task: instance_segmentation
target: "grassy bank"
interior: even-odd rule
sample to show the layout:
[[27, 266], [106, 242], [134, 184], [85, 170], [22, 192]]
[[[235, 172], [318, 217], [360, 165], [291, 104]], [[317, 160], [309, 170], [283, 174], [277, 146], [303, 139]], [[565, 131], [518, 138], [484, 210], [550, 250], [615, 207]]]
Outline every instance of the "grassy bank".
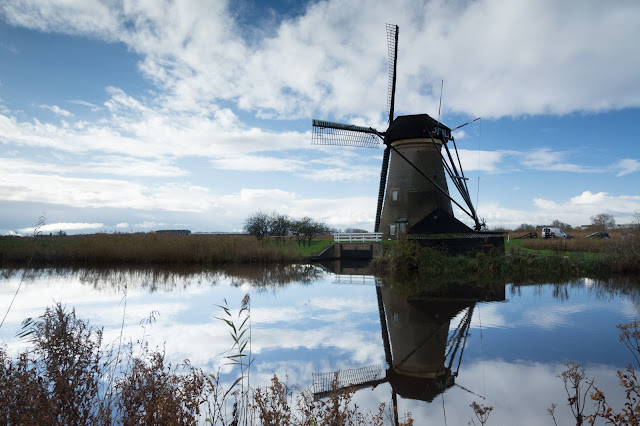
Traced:
[[[206, 265], [232, 263], [270, 263], [299, 262], [305, 258], [305, 252], [295, 241], [289, 240], [278, 242], [272, 240], [260, 243], [254, 236], [234, 235], [160, 235], [153, 233], [143, 234], [98, 234], [74, 236], [0, 237], [0, 264], [16, 264], [25, 263], [32, 259], [33, 264], [69, 264], [80, 263], [103, 264], [199, 264]], [[304, 247], [308, 251], [315, 249], [320, 250], [320, 244], [313, 241], [311, 247]]]
[[[294, 239], [258, 241], [255, 237], [247, 235], [162, 235], [148, 233], [144, 234], [99, 234], [72, 236], [0, 237], [0, 265], [23, 265], [30, 261], [35, 265], [72, 265], [76, 264], [111, 265], [197, 265], [292, 263], [302, 262], [319, 253], [333, 242], [331, 237], [320, 237], [312, 240], [310, 245], [301, 245]], [[420, 247], [405, 241], [384, 243], [385, 256], [372, 264], [375, 273], [403, 278], [420, 276], [433, 278], [445, 276], [449, 279], [497, 279], [512, 282], [533, 281], [553, 277], [555, 281], [581, 276], [598, 276], [610, 274], [632, 274], [640, 272], [640, 236], [625, 236], [612, 234], [612, 238], [607, 240], [585, 238], [541, 240], [511, 240], [505, 244], [507, 256], [479, 254], [460, 256], [449, 256], [444, 253]]]
[[545, 241], [545, 244], [562, 244], [562, 246], [541, 247], [536, 254], [521, 252], [519, 244], [507, 246], [507, 255], [491, 255], [480, 253], [464, 256], [450, 256], [445, 253], [424, 247], [409, 241], [401, 241], [387, 250], [384, 257], [375, 260], [372, 265], [373, 270], [378, 274], [392, 277], [397, 280], [414, 280], [418, 278], [433, 281], [445, 277], [450, 281], [467, 282], [471, 280], [480, 282], [485, 281], [523, 283], [539, 281], [555, 282], [583, 276], [602, 276], [614, 274], [637, 274], [640, 270], [640, 237], [636, 236], [604, 242], [599, 241], [598, 251], [594, 251], [572, 250], [571, 240], [559, 240]]

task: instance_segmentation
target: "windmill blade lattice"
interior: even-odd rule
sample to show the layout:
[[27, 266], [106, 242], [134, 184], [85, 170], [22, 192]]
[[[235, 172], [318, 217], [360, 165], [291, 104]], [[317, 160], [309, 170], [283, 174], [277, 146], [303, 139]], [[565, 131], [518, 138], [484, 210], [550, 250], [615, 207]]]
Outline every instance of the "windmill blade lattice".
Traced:
[[319, 120], [313, 120], [312, 145], [333, 145], [355, 147], [374, 148], [378, 148], [381, 142], [378, 132], [372, 128], [350, 125]]
[[394, 112], [395, 97], [396, 81], [397, 58], [399, 27], [396, 25], [386, 23], [388, 50], [388, 68], [389, 76], [387, 104], [387, 113], [389, 117], [388, 123], [390, 124], [393, 120]]
[[359, 389], [367, 387], [372, 387], [386, 381], [385, 372], [380, 364], [353, 369], [346, 369], [328, 373], [312, 373], [312, 393], [316, 399], [327, 397], [332, 393], [352, 388]]

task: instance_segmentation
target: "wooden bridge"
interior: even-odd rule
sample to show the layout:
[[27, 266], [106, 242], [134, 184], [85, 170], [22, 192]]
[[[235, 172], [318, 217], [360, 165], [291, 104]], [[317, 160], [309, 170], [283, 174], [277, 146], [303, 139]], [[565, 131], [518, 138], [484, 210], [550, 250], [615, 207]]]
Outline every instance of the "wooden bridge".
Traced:
[[335, 233], [334, 236], [334, 242], [340, 243], [345, 242], [380, 242], [382, 238], [383, 233]]

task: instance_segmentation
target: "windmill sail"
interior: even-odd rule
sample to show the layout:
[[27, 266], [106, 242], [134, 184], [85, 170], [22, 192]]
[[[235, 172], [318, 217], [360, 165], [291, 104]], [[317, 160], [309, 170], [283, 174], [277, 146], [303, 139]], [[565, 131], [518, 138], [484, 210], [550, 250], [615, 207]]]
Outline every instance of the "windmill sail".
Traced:
[[[388, 61], [389, 77], [387, 104], [388, 122], [389, 126], [393, 122], [394, 116], [396, 81], [398, 42], [399, 28], [397, 25], [387, 24]], [[379, 232], [380, 221], [384, 200], [387, 178], [389, 161], [391, 152], [385, 136], [385, 143], [386, 147], [384, 152], [381, 170], [378, 197], [375, 221], [374, 226], [374, 232]]]
[[378, 131], [372, 128], [345, 124], [319, 120], [314, 119], [312, 123], [313, 124], [312, 145], [332, 145], [356, 147], [377, 148], [380, 144], [380, 135]]
[[395, 100], [396, 79], [397, 63], [398, 40], [399, 30], [398, 25], [386, 24], [387, 33], [388, 51], [389, 82], [387, 102], [387, 111], [389, 118], [388, 122], [390, 125], [393, 120]]
[[346, 369], [335, 372], [319, 373], [312, 373], [312, 385], [311, 389], [315, 399], [319, 399], [327, 397], [333, 392], [337, 392], [347, 389], [359, 389], [367, 387], [373, 387], [386, 381], [385, 371], [381, 365], [372, 365], [354, 369]]

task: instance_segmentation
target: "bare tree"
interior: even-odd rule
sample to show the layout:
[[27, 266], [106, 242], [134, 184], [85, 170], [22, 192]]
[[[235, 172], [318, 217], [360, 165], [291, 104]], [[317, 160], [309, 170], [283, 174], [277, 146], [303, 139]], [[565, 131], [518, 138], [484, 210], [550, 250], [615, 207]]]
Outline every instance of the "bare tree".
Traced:
[[269, 231], [271, 236], [272, 236], [278, 241], [282, 241], [290, 234], [292, 221], [287, 215], [281, 214], [277, 214], [274, 212], [270, 218], [270, 227]]
[[317, 222], [313, 219], [309, 217], [303, 217], [303, 218], [292, 221], [291, 232], [297, 237], [298, 245], [303, 244], [304, 246], [305, 240], [309, 246], [314, 237], [330, 232], [329, 226], [321, 222]]
[[515, 230], [517, 231], [521, 231], [534, 230], [535, 228], [535, 226], [530, 224], [524, 223], [520, 224]]
[[590, 217], [591, 223], [593, 228], [597, 229], [602, 230], [610, 229], [615, 227], [615, 221], [614, 217], [610, 214], [605, 213], [601, 213]]
[[305, 236], [307, 240], [309, 245], [311, 244], [311, 240], [317, 236], [326, 234], [331, 232], [331, 230], [325, 223], [321, 222], [317, 222], [313, 221], [311, 226], [305, 230]]
[[265, 212], [259, 211], [254, 213], [245, 219], [244, 226], [244, 231], [249, 234], [256, 236], [257, 239], [262, 242], [264, 239], [270, 235], [271, 228], [271, 222], [270, 215]]
[[347, 228], [343, 231], [346, 233], [368, 233], [368, 231], [363, 229], [357, 228]]
[[556, 219], [551, 223], [551, 227], [560, 228], [558, 229], [568, 230], [572, 229], [572, 226], [568, 224]]

